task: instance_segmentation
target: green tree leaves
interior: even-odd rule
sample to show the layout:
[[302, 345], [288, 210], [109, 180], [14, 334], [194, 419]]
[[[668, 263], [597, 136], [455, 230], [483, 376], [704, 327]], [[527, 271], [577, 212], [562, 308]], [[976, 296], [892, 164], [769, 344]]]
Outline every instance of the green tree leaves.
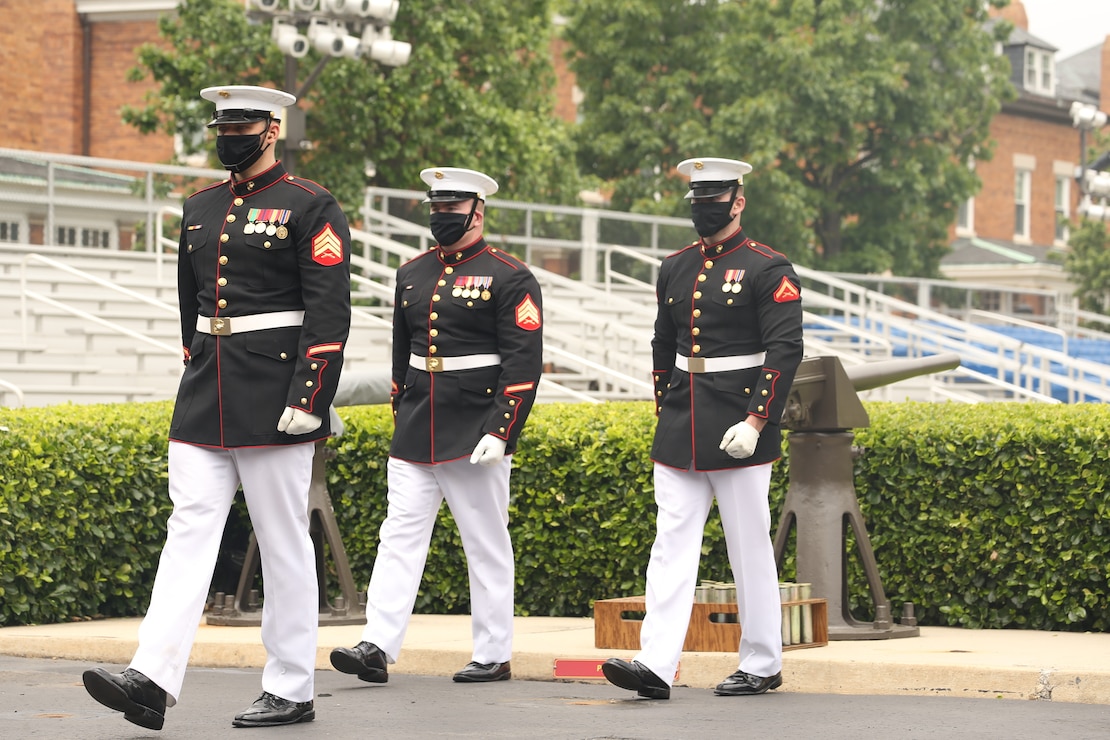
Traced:
[[[367, 59], [330, 58], [300, 104], [307, 112], [307, 137], [316, 147], [297, 156], [297, 173], [326, 185], [352, 216], [362, 204], [362, 189], [367, 185], [421, 189], [419, 170], [434, 165], [473, 167], [489, 173], [501, 184], [500, 198], [572, 203], [580, 187], [567, 125], [553, 116], [553, 75], [548, 47], [552, 30], [547, 0], [490, 0], [480, 3], [442, 3], [435, 0], [404, 0], [392, 30], [395, 38], [413, 44], [410, 63], [398, 68], [385, 68]], [[209, 85], [252, 84], [285, 87], [285, 60], [270, 39], [270, 24], [249, 22], [242, 3], [234, 0], [191, 0], [159, 23], [164, 43], [142, 46], [133, 79], [152, 77], [159, 87], [142, 108], [124, 109], [124, 119], [146, 132], [158, 130], [189, 135], [207, 122], [212, 108], [199, 98], [199, 91]], [[297, 87], [301, 86], [321, 59], [314, 50], [298, 62]], [[377, 174], [370, 183], [364, 173], [366, 160], [374, 162]], [[202, 147], [213, 151], [212, 137]]]
[[973, 193], [977, 181], [966, 163], [988, 157], [988, 122], [1011, 90], [1006, 59], [996, 55], [983, 3], [972, 0], [884, 0], [705, 0], [701, 2], [579, 0], [566, 6], [571, 21], [565, 33], [575, 49], [572, 65], [585, 96], [579, 130], [580, 164], [590, 174], [615, 181], [614, 202], [617, 206], [683, 215], [685, 184], [672, 167], [687, 156], [733, 156], [752, 163], [744, 221], [753, 235], [785, 250], [798, 262], [828, 269], [926, 274], [935, 273], [957, 205]]

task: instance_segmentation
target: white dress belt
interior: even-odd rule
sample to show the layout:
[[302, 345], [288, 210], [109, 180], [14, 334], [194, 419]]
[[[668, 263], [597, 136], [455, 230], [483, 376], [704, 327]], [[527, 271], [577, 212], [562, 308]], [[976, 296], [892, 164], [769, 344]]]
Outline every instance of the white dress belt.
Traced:
[[501, 364], [501, 355], [494, 353], [489, 354], [479, 354], [451, 357], [422, 357], [410, 353], [410, 366], [416, 369], [432, 372], [457, 371], [492, 366], [497, 366]]
[[765, 360], [765, 351], [753, 354], [733, 356], [705, 358], [690, 358], [680, 355], [675, 356], [675, 368], [692, 374], [730, 371], [762, 366]]
[[304, 310], [290, 310], [250, 315], [230, 317], [211, 317], [197, 316], [196, 331], [217, 336], [228, 336], [234, 333], [241, 333], [276, 328], [302, 326], [304, 315]]

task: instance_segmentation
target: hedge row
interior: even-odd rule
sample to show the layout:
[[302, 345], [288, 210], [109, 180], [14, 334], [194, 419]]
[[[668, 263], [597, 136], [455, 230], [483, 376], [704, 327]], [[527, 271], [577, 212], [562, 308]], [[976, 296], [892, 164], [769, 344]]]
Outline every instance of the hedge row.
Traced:
[[[936, 404], [866, 403], [873, 425], [857, 431], [856, 443], [867, 450], [855, 462], [855, 486], [885, 587], [897, 617], [901, 602], [914, 601], [920, 624], [1106, 632], [1110, 617], [1099, 605], [1110, 601], [1110, 541], [1107, 537], [1110, 409], [1102, 405]], [[38, 623], [85, 617], [138, 615], [145, 609], [170, 508], [166, 493], [165, 452], [170, 403], [64, 407], [0, 411], [0, 624]], [[616, 403], [601, 405], [545, 404], [535, 408], [514, 461], [511, 525], [517, 564], [517, 613], [523, 615], [588, 616], [594, 599], [643, 593], [645, 569], [655, 528], [649, 447], [654, 420], [649, 403]], [[356, 583], [368, 579], [386, 506], [385, 465], [392, 422], [385, 406], [341, 408], [346, 434], [329, 443], [337, 456], [327, 466], [328, 488]], [[445, 506], [433, 537], [417, 612], [458, 613], [468, 610], [467, 572], [457, 531]], [[719, 520], [711, 515], [703, 545], [702, 578], [731, 581]], [[849, 553], [850, 600], [857, 618], [870, 619], [870, 595], [855, 553]], [[776, 523], [788, 485], [789, 454], [776, 468], [771, 490], [772, 518]], [[240, 505], [228, 528], [241, 537], [245, 515]], [[792, 579], [793, 559], [788, 556], [782, 577]]]

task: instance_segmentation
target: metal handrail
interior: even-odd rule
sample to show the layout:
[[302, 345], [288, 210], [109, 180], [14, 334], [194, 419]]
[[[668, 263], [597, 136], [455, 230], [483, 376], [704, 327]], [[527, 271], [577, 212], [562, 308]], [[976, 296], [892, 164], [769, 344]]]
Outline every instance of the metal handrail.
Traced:
[[551, 389], [555, 392], [564, 394], [578, 401], [596, 404], [601, 404], [600, 400], [589, 395], [572, 389], [553, 380], [541, 376], [540, 381], [540, 388]]
[[[89, 317], [108, 326], [121, 329], [125, 333], [140, 337], [164, 348], [166, 345], [142, 336], [80, 310], [72, 308], [29, 290], [27, 286], [27, 267], [30, 262], [37, 262], [73, 275], [131, 298], [178, 316], [178, 309], [170, 305], [70, 266], [37, 253], [26, 254], [21, 263], [20, 285], [21, 289], [21, 319], [22, 341], [25, 345], [28, 340], [28, 329], [29, 313], [27, 307], [27, 298], [31, 297], [84, 317]], [[175, 353], [180, 349], [173, 349]]]
[[171, 346], [123, 326], [107, 320], [90, 313], [65, 304], [33, 291], [25, 291], [24, 295], [60, 309], [73, 315], [100, 325], [163, 350], [170, 354], [181, 355], [181, 348]]
[[23, 407], [25, 404], [25, 397], [21, 388], [13, 383], [0, 379], [0, 386], [7, 389], [16, 395], [18, 402], [18, 407]]

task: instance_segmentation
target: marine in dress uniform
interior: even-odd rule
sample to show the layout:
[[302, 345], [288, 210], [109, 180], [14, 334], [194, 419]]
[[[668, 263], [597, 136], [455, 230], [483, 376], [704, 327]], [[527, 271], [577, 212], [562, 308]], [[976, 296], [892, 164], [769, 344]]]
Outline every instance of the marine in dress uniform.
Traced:
[[179, 244], [178, 287], [185, 368], [180, 384], [170, 429], [169, 488], [174, 507], [147, 614], [139, 630], [139, 647], [126, 671], [115, 675], [100, 669], [85, 671], [84, 682], [92, 697], [146, 728], [161, 729], [165, 707], [176, 702], [216, 561], [224, 525], [237, 489], [241, 483], [260, 550], [265, 591], [261, 635], [268, 654], [259, 699], [232, 720], [240, 728], [312, 721], [318, 598], [314, 548], [309, 535], [308, 493], [315, 442], [331, 435], [329, 408], [337, 386], [350, 324], [350, 237], [347, 222], [335, 199], [320, 185], [288, 174], [273, 154], [282, 110], [296, 101], [288, 92], [249, 86], [207, 87], [200, 95], [216, 104], [217, 153], [232, 177], [193, 194], [185, 203]]
[[641, 631], [641, 650], [632, 662], [612, 658], [602, 666], [608, 681], [649, 698], [668, 699], [691, 615], [705, 521], [715, 497], [721, 515], [729, 558], [736, 583], [741, 635], [738, 670], [716, 687], [717, 695], [756, 695], [781, 685], [781, 615], [777, 572], [770, 535], [768, 496], [772, 462], [781, 456], [780, 418], [803, 351], [802, 311], [799, 279], [786, 256], [748, 237], [739, 224], [744, 205], [742, 179], [752, 168], [745, 162], [719, 158], [697, 158], [680, 162], [678, 172], [690, 177], [691, 214], [701, 239], [663, 260], [657, 284], [658, 309], [652, 344], [657, 425], [652, 450], [657, 508], [657, 533], [647, 570], [646, 615]]
[[358, 646], [332, 650], [331, 663], [338, 670], [371, 682], [387, 682], [387, 665], [396, 661], [413, 609], [439, 507], [445, 498], [458, 526], [468, 564], [471, 601], [473, 645], [472, 661], [454, 676], [455, 682], [483, 682], [510, 679], [514, 596], [514, 558], [508, 527], [509, 484], [512, 453], [530, 412], [542, 370], [542, 306], [539, 285], [526, 264], [486, 243], [482, 235], [485, 198], [498, 190], [495, 180], [474, 170], [442, 167], [425, 169], [420, 175], [428, 186], [432, 230], [437, 246], [398, 268], [394, 315], [391, 401], [395, 422], [388, 465], [388, 509], [367, 594], [367, 623]]

